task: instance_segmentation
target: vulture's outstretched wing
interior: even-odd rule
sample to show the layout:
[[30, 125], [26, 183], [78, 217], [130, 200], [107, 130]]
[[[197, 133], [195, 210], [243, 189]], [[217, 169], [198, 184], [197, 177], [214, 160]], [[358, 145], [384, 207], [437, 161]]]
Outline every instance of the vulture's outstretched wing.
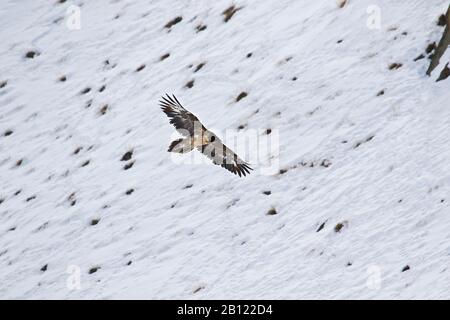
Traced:
[[160, 101], [161, 110], [162, 109], [170, 119], [170, 123], [173, 124], [179, 133], [185, 136], [194, 136], [194, 129], [199, 132], [200, 134], [201, 130], [206, 130], [201, 123], [197, 117], [190, 112], [184, 108], [174, 95], [171, 98], [167, 93], [165, 98], [164, 95]]
[[198, 146], [197, 149], [213, 161], [214, 164], [219, 165], [224, 168], [235, 174], [245, 176], [250, 173], [250, 170], [254, 170], [249, 166], [249, 164], [244, 161], [235, 153], [225, 145], [221, 142], [219, 138], [215, 137], [214, 141], [206, 145]]

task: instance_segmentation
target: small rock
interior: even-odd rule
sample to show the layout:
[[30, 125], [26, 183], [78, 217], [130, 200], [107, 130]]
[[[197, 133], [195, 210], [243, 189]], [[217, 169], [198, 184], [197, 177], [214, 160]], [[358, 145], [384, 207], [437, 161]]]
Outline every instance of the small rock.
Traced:
[[197, 288], [193, 291], [194, 294], [204, 289], [204, 286], [201, 286]]
[[207, 26], [205, 25], [201, 25], [201, 24], [196, 27], [197, 33], [205, 30], [206, 28], [207, 30]]
[[108, 109], [108, 104], [106, 104], [100, 108], [99, 112], [101, 115], [105, 115]]
[[317, 232], [321, 231], [324, 227], [326, 222], [323, 222], [316, 231]]
[[342, 8], [346, 5], [347, 1], [348, 0], [337, 0], [337, 4], [339, 8]]
[[341, 222], [335, 225], [337, 226], [334, 227], [334, 231], [337, 233], [341, 231], [345, 225], [345, 222]]
[[324, 159], [320, 164], [320, 166], [327, 168], [330, 166], [331, 166], [331, 161], [327, 160], [329, 159]]
[[131, 168], [132, 166], [133, 168], [134, 162], [135, 161], [133, 161], [129, 163], [124, 166], [124, 170], [127, 170]]
[[131, 159], [133, 154], [133, 151], [131, 150], [129, 151], [127, 151], [122, 157], [120, 161], [127, 161]]
[[82, 149], [82, 147], [78, 147], [74, 150], [73, 154], [75, 155], [79, 153]]
[[96, 272], [101, 268], [99, 267], [91, 267], [93, 268], [89, 269], [88, 273], [91, 274], [95, 273]]
[[388, 68], [390, 69], [388, 70], [396, 70], [402, 67], [402, 63], [391, 63]]
[[182, 16], [177, 16], [177, 17], [168, 22], [164, 27], [168, 29], [169, 29], [176, 24], [182, 21]]
[[165, 54], [160, 57], [160, 61], [162, 61], [166, 59], [170, 56], [170, 53], [167, 53]]
[[246, 97], [247, 97], [248, 93], [246, 92], [242, 92], [237, 96], [236, 101], [237, 102], [238, 102], [242, 99]]
[[86, 94], [90, 92], [91, 90], [91, 88], [87, 87], [80, 92], [82, 94]]
[[242, 8], [237, 8], [233, 5], [223, 11], [222, 15], [224, 15], [224, 22], [228, 22], [237, 11], [241, 9]]
[[137, 66], [136, 72], [139, 72], [143, 70], [146, 66], [147, 65], [144, 64], [140, 65], [138, 68]]
[[202, 63], [201, 63], [198, 65], [197, 66], [194, 71], [194, 73], [198, 72], [205, 64], [204, 62]]
[[39, 53], [35, 51], [28, 51], [25, 55], [25, 57], [29, 59], [34, 59], [37, 55], [38, 57]]
[[186, 83], [185, 87], [190, 89], [191, 88], [192, 88], [194, 84], [194, 80], [190, 80], [190, 81]]

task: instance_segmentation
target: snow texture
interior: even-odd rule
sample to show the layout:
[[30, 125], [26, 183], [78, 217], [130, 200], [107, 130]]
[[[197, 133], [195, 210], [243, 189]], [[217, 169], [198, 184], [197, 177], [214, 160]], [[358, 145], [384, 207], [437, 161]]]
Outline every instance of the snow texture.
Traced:
[[[439, 41], [443, 30], [436, 20], [448, 7], [447, 0], [347, 1], [341, 9], [336, 1], [284, 0], [258, 1], [172, 1], [101, 0], [93, 1], [3, 0], [0, 9], [0, 220], [0, 298], [51, 299], [142, 299], [337, 298], [349, 299], [450, 298], [450, 99], [449, 80], [434, 82], [450, 57], [448, 51], [431, 77], [424, 75], [430, 61], [425, 52], [428, 44]], [[208, 127], [218, 131], [241, 128], [237, 134], [253, 129], [279, 132], [279, 172], [263, 175], [257, 162], [251, 175], [241, 178], [207, 162], [199, 164], [175, 163], [166, 149], [176, 132], [158, 106], [159, 97], [171, 92]], [[73, 4], [81, 8], [81, 30], [70, 23]], [[367, 26], [375, 5], [379, 8], [380, 29]]]

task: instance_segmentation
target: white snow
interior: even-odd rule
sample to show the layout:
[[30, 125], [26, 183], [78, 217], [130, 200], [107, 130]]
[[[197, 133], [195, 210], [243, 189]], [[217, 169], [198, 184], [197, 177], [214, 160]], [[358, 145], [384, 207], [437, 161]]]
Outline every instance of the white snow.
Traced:
[[[357, 299], [450, 298], [450, 107], [449, 81], [434, 82], [449, 57], [448, 53], [430, 78], [425, 75], [429, 59], [414, 60], [432, 41], [438, 42], [443, 30], [435, 22], [449, 5], [447, 0], [350, 1], [341, 9], [335, 1], [285, 0], [259, 1], [167, 1], [105, 0], [91, 1], [3, 0], [0, 9], [0, 82], [7, 81], [0, 91], [0, 279], [0, 298], [50, 299], [131, 298], [147, 299], [332, 298]], [[220, 131], [246, 125], [237, 135], [249, 130], [273, 130], [280, 137], [279, 164], [286, 173], [265, 175], [257, 162], [254, 173], [242, 179], [215, 165], [176, 163], [166, 151], [175, 131], [157, 105], [159, 97], [171, 92], [208, 127]], [[72, 5], [81, 5], [81, 30], [68, 29], [66, 11]], [[375, 4], [380, 9], [381, 29], [369, 29], [367, 8]], [[240, 9], [225, 23], [222, 12], [233, 4]], [[164, 25], [179, 15], [183, 19], [168, 30]], [[119, 161], [128, 150], [134, 150], [131, 161]], [[235, 98], [245, 90], [249, 95], [236, 104]], [[402, 63], [398, 70], [389, 70], [390, 63]], [[24, 57], [29, 50], [40, 53], [33, 58]], [[189, 80], [195, 80], [192, 89], [184, 87]], [[200, 63], [206, 63], [199, 71], [193, 72]], [[265, 214], [274, 207], [277, 215]], [[75, 285], [79, 269], [80, 287]], [[134, 160], [131, 169], [122, 168]], [[198, 25], [208, 27], [197, 33]], [[107, 104], [105, 115], [99, 111]]]

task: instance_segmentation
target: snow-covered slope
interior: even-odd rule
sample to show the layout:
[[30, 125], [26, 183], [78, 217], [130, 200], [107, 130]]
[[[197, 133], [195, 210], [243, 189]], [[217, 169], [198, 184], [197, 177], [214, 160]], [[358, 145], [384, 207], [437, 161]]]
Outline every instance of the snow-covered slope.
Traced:
[[[439, 67], [430, 78], [425, 75], [429, 59], [415, 60], [431, 42], [438, 41], [443, 29], [435, 23], [448, 6], [447, 0], [349, 1], [342, 9], [333, 1], [288, 0], [258, 1], [166, 1], [104, 0], [92, 1], [4, 0], [0, 9], [0, 84], [0, 298], [292, 298], [450, 298], [450, 135], [449, 80], [435, 83]], [[173, 93], [211, 129], [261, 130], [279, 134], [279, 174], [264, 174], [261, 163], [253, 163], [256, 171], [242, 179], [219, 167], [206, 164], [178, 164], [166, 151], [175, 131], [157, 105], [162, 93]], [[77, 30], [71, 22], [71, 4], [81, 7], [81, 29]], [[366, 25], [379, 8], [380, 29]], [[236, 11], [226, 23], [223, 12], [234, 4]], [[131, 160], [120, 161], [126, 152], [132, 151]], [[241, 91], [249, 94], [236, 103]], [[273, 207], [276, 214], [266, 214]]]

